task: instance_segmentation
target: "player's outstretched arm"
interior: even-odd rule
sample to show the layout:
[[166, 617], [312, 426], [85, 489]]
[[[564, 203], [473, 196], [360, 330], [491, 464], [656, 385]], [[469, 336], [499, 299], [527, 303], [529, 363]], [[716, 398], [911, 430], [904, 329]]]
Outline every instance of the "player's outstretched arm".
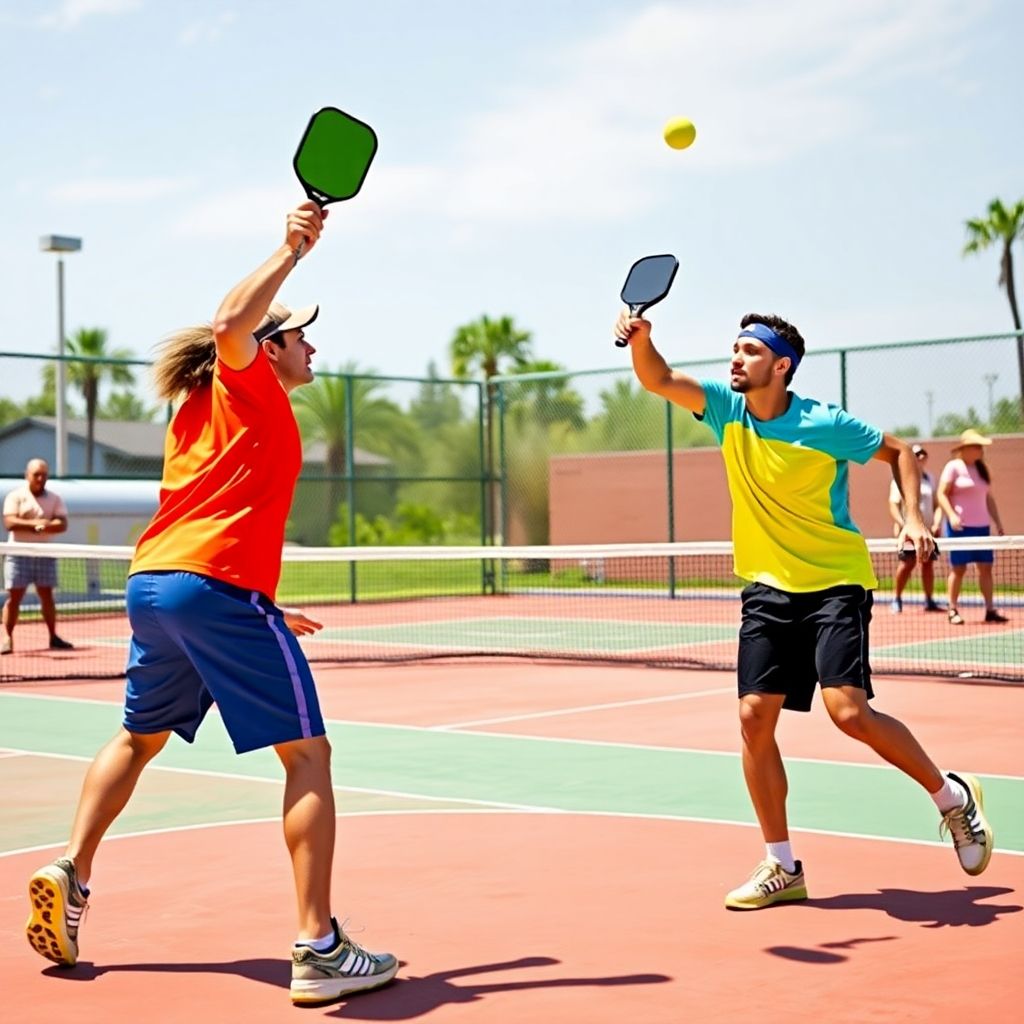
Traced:
[[650, 335], [651, 325], [649, 321], [639, 318], [630, 317], [628, 310], [623, 309], [615, 325], [615, 335], [621, 339], [629, 341], [634, 371], [641, 384], [645, 389], [698, 414], [703, 413], [706, 404], [704, 390], [699, 381], [677, 370], [672, 369], [653, 345]]
[[234, 287], [223, 300], [214, 319], [213, 330], [219, 358], [232, 369], [241, 369], [249, 365], [255, 356], [257, 345], [252, 336], [284, 281], [296, 264], [300, 245], [305, 242], [303, 256], [313, 248], [321, 233], [324, 216], [316, 202], [307, 201], [288, 214], [285, 239], [268, 260]]

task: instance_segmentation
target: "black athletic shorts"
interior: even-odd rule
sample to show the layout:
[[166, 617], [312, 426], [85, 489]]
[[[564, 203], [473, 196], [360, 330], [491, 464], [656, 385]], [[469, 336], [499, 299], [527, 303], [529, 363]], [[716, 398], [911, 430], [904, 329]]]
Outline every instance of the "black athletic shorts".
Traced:
[[873, 594], [860, 586], [846, 585], [813, 592], [789, 593], [755, 582], [742, 591], [742, 619], [739, 637], [738, 686], [740, 697], [748, 693], [785, 694], [784, 709], [809, 712], [817, 682], [822, 686], [852, 685], [865, 690], [869, 699], [873, 697], [868, 656], [868, 640]]

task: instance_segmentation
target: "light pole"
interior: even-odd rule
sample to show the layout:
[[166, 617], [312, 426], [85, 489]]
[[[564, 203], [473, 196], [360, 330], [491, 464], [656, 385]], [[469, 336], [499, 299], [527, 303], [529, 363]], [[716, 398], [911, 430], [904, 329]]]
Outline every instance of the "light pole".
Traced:
[[983, 375], [983, 379], [987, 386], [988, 392], [988, 420], [989, 429], [993, 430], [992, 423], [994, 414], [993, 397], [993, 388], [995, 383], [998, 379], [998, 374], [992, 373]]
[[931, 437], [933, 432], [933, 414], [934, 392], [928, 389], [925, 393], [928, 411], [928, 436]]
[[57, 478], [66, 476], [68, 467], [67, 429], [65, 400], [66, 392], [66, 367], [63, 359], [65, 347], [64, 298], [64, 273], [63, 258], [60, 254], [79, 251], [82, 246], [82, 240], [76, 237], [49, 235], [40, 238], [40, 249], [45, 252], [58, 252], [57, 267], [58, 345], [58, 359], [56, 371], [55, 469]]

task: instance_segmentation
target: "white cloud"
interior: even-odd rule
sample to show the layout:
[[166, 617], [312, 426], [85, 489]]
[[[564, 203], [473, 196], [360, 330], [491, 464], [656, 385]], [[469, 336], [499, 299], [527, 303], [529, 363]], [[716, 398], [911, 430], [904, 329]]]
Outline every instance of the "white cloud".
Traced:
[[183, 29], [179, 36], [179, 41], [186, 46], [215, 42], [221, 38], [226, 30], [237, 22], [237, 14], [233, 11], [225, 11], [214, 17], [202, 19], [192, 22]]
[[116, 15], [128, 13], [139, 9], [142, 5], [141, 0], [64, 0], [54, 10], [38, 19], [37, 24], [42, 28], [62, 30], [70, 30], [76, 28], [83, 20], [96, 15]]
[[[279, 211], [282, 226], [286, 212], [306, 199], [297, 180], [294, 185], [271, 187], [253, 186], [228, 192], [210, 194], [187, 209], [178, 217], [171, 232], [177, 237], [211, 239], [246, 239], [266, 236], [268, 228], [267, 216]], [[399, 217], [439, 202], [444, 193], [439, 169], [427, 167], [379, 167], [374, 166], [361, 192], [353, 201], [331, 205], [329, 215], [344, 223], [346, 233], [376, 230], [381, 220]]]
[[187, 178], [149, 178], [125, 179], [97, 178], [64, 183], [51, 189], [51, 198], [57, 201], [82, 204], [97, 203], [133, 203], [161, 199], [187, 190], [192, 184], [192, 180]]
[[[856, 136], [872, 129], [867, 92], [877, 78], [948, 72], [958, 61], [957, 40], [966, 22], [980, 15], [953, 0], [911, 0], [896, 6], [884, 0], [839, 0], [823, 5], [813, 0], [776, 0], [771, 5], [751, 3], [708, 8], [661, 4], [643, 9], [614, 29], [552, 56], [554, 78], [513, 96], [497, 110], [469, 122], [450, 171], [437, 171], [448, 184], [446, 204], [451, 216], [478, 221], [621, 220], [658, 203], [658, 188], [669, 188], [682, 160], [693, 173], [794, 158], [836, 138]], [[660, 142], [660, 126], [671, 116], [690, 116], [698, 127], [698, 143], [684, 154], [671, 152]], [[642, 177], [643, 193], [634, 186]]]
[[[664, 3], [642, 8], [615, 27], [534, 61], [529, 70], [531, 82], [486, 114], [475, 115], [454, 132], [451, 152], [434, 164], [396, 166], [377, 162], [357, 200], [336, 208], [351, 231], [379, 231], [404, 218], [443, 219], [448, 241], [469, 241], [494, 225], [534, 225], [549, 222], [620, 223], [657, 207], [670, 190], [678, 188], [679, 172], [709, 176], [736, 167], [795, 160], [834, 140], [855, 140], [873, 131], [871, 90], [880, 79], [947, 75], [959, 65], [959, 39], [968, 22], [981, 16], [984, 4], [968, 7], [957, 0], [908, 0], [897, 6], [886, 0], [775, 0], [771, 5], [747, 0], [713, 8]], [[251, 237], [265, 230], [250, 214], [276, 202], [282, 211], [296, 199], [285, 190], [250, 190], [240, 196], [213, 197], [184, 215], [177, 232], [206, 237]], [[689, 116], [698, 127], [697, 143], [684, 153], [672, 151], [660, 140], [661, 125], [671, 116]]]
[[304, 198], [297, 185], [294, 189], [258, 187], [239, 188], [228, 193], [212, 196], [195, 204], [178, 217], [171, 230], [172, 235], [184, 238], [209, 239], [240, 239], [265, 238], [268, 233], [268, 211], [281, 210], [280, 220], [283, 229], [285, 212]]

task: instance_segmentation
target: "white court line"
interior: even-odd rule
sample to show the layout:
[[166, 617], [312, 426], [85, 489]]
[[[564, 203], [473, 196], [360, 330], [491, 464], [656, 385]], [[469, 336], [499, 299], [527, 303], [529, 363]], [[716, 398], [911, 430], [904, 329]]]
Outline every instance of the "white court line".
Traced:
[[0, 759], [16, 758], [18, 757], [25, 756], [23, 752], [15, 750], [10, 750], [4, 749], [0, 754]]
[[476, 726], [501, 724], [509, 722], [528, 720], [646, 705], [735, 692], [734, 686], [655, 697], [566, 708], [547, 711], [506, 716], [488, 719], [468, 721], [431, 726], [430, 730], [441, 731], [459, 729]]
[[[757, 823], [734, 820], [646, 813], [539, 809], [526, 808], [519, 810], [498, 808], [464, 809], [415, 809], [339, 812], [335, 817], [348, 818], [371, 817], [396, 817], [422, 815], [501, 814], [557, 814], [562, 816], [595, 817], [705, 824], [758, 829]], [[104, 837], [104, 842], [207, 829], [262, 824], [279, 824], [281, 818], [275, 817], [200, 823], [109, 835]], [[791, 831], [803, 834], [893, 843], [947, 849], [948, 842], [874, 835], [831, 830], [803, 828], [790, 825]], [[66, 848], [66, 839], [55, 842], [0, 852], [0, 859], [53, 849]], [[1024, 856], [1024, 851], [998, 849], [994, 851], [1005, 856]]]
[[[477, 736], [493, 740], [519, 740], [543, 743], [555, 743], [670, 753], [693, 754], [737, 759], [741, 756], [739, 750], [721, 750], [635, 743], [629, 742], [511, 733], [498, 733], [465, 729], [453, 735]], [[412, 732], [436, 733], [438, 727], [361, 720], [325, 719], [326, 724], [344, 727], [370, 728]], [[803, 763], [882, 771], [894, 770], [892, 766], [883, 762], [865, 762], [786, 755], [783, 759], [788, 763]], [[0, 703], [4, 697], [97, 704], [120, 707], [122, 702], [39, 694], [9, 691], [0, 695]], [[969, 766], [958, 766], [962, 770], [991, 779], [1024, 781], [1024, 775], [1000, 774]], [[66, 755], [70, 758], [88, 761], [93, 759]], [[248, 780], [254, 776], [237, 776]], [[180, 771], [194, 771], [189, 769], [173, 769]]]

